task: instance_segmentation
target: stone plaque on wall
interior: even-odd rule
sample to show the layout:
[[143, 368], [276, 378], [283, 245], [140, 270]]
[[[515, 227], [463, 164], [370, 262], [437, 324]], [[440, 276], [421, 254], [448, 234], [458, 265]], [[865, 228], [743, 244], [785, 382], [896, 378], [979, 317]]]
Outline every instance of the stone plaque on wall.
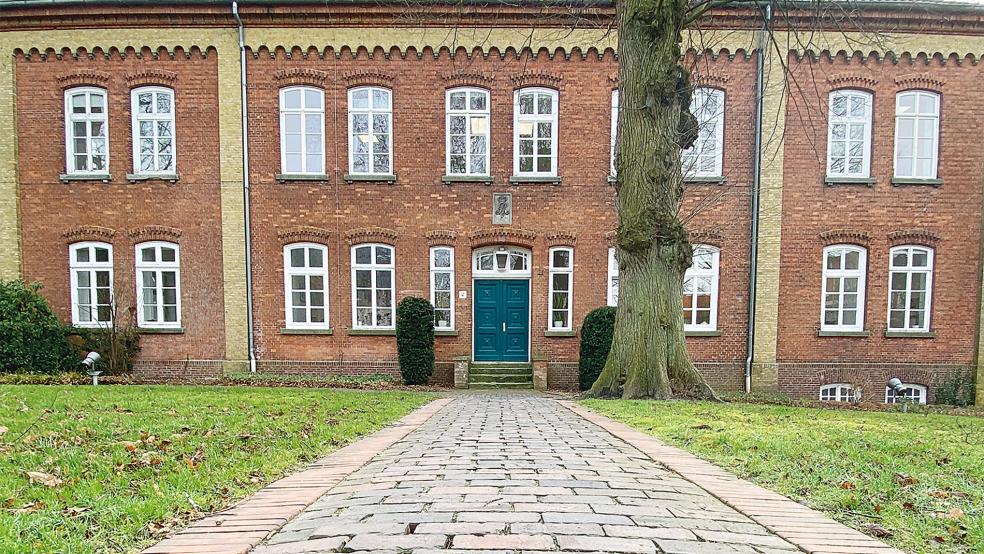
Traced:
[[512, 197], [511, 193], [493, 193], [492, 200], [492, 223], [495, 225], [512, 225]]

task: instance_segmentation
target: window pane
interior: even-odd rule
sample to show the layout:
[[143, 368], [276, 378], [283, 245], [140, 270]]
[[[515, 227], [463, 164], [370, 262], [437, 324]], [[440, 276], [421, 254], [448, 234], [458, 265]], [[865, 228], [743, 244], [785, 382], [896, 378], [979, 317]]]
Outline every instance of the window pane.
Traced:
[[557, 268], [568, 268], [570, 264], [570, 251], [566, 250], [555, 250], [553, 253], [553, 266]]
[[323, 253], [322, 249], [316, 248], [308, 248], [309, 262], [309, 267], [316, 268], [320, 268], [324, 266]]
[[371, 256], [372, 246], [362, 246], [356, 248], [356, 263], [361, 264], [367, 264], [371, 263]]
[[376, 264], [388, 264], [392, 263], [392, 250], [387, 247], [376, 247]]
[[448, 249], [436, 249], [433, 251], [434, 259], [434, 267], [450, 267], [451, 263], [451, 251]]

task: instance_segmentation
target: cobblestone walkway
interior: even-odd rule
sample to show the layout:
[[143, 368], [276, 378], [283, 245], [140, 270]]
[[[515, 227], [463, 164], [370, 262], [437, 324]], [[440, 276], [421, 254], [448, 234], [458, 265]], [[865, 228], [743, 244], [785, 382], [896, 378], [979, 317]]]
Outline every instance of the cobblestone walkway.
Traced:
[[259, 554], [368, 551], [413, 552], [449, 551], [593, 551], [623, 553], [710, 554], [778, 554], [798, 549], [676, 474], [659, 465], [628, 444], [548, 398], [526, 395], [461, 395], [418, 429], [354, 472], [252, 552]]

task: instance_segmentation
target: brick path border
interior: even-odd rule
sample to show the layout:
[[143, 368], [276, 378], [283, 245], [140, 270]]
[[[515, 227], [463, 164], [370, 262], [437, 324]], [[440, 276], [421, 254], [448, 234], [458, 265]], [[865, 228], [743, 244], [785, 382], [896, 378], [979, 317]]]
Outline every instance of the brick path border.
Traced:
[[810, 554], [904, 554], [899, 550], [840, 523], [819, 512], [806, 507], [784, 496], [746, 481], [713, 464], [680, 449], [670, 446], [651, 436], [567, 400], [557, 400], [559, 404], [631, 445], [654, 460], [688, 480], [782, 538]]
[[385, 449], [407, 436], [453, 400], [449, 398], [440, 398], [426, 404], [386, 427], [364, 438], [346, 446], [312, 463], [308, 468], [287, 476], [266, 486], [230, 508], [197, 521], [146, 550], [142, 554], [241, 554], [249, 551], [323, 495], [350, 473], [360, 468]]

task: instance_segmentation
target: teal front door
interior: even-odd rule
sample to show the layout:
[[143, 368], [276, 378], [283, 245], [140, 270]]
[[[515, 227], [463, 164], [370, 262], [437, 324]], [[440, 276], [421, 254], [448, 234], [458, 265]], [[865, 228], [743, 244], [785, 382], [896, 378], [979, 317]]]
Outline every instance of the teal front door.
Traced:
[[476, 279], [474, 283], [475, 313], [475, 361], [484, 362], [529, 362], [529, 281], [525, 279]]

